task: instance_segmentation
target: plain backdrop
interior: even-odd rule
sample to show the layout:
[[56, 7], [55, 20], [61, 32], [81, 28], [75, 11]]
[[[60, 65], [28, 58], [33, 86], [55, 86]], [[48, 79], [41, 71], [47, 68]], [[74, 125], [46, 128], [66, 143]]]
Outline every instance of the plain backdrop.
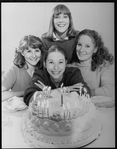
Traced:
[[[28, 35], [34, 35], [40, 37], [44, 33], [48, 31], [51, 13], [53, 8], [57, 5], [62, 3], [54, 2], [56, 3], [43, 3], [39, 2], [35, 3], [27, 3], [29, 2], [23, 3], [13, 3], [9, 2], [11, 3], [1, 3], [1, 44], [2, 42], [1, 46], [2, 56], [1, 54], [2, 62], [2, 70], [6, 71], [12, 63], [14, 58], [14, 51], [18, 46], [19, 42], [23, 36]], [[65, 5], [68, 6], [71, 11], [73, 19], [74, 27], [75, 29], [80, 31], [87, 28], [88, 29], [93, 29], [95, 30], [101, 35], [106, 47], [108, 47], [111, 53], [114, 55], [114, 3], [108, 2], [110, 3], [95, 3], [87, 2], [83, 3], [79, 2], [75, 3], [68, 3], [64, 2]]]

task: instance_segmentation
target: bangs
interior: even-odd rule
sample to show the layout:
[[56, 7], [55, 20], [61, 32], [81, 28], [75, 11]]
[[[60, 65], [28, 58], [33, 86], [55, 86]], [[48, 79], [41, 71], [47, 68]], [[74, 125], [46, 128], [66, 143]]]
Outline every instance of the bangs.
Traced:
[[60, 6], [55, 8], [53, 12], [54, 16], [56, 16], [63, 13], [64, 14], [70, 16], [71, 14], [70, 10], [66, 7], [62, 5]]

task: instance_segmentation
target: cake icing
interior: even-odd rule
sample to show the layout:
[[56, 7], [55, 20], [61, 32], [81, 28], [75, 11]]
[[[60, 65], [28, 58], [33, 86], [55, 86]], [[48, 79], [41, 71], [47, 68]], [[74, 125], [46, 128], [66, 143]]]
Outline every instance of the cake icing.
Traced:
[[58, 90], [53, 90], [49, 96], [45, 96], [44, 94], [38, 95], [35, 92], [34, 100], [31, 102], [27, 111], [24, 115], [22, 126], [23, 134], [27, 141], [31, 143], [34, 147], [53, 147], [62, 148], [60, 147], [65, 147], [65, 148], [78, 146], [80, 143], [88, 141], [94, 137], [98, 137], [98, 133], [95, 133], [97, 130], [99, 124], [97, 112], [95, 107], [90, 98], [87, 94], [80, 95], [76, 92], [66, 93], [62, 94], [62, 101], [61, 98], [61, 94]]

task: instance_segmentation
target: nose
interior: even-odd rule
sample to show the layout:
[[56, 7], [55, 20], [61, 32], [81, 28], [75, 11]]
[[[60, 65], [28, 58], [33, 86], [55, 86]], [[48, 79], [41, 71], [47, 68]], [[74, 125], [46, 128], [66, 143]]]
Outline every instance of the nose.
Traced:
[[32, 57], [35, 57], [36, 55], [35, 51], [32, 52]]
[[79, 50], [80, 52], [84, 51], [84, 48], [81, 46]]
[[58, 70], [58, 64], [55, 64], [54, 67], [55, 70]]
[[63, 17], [60, 17], [59, 20], [59, 22], [63, 22]]

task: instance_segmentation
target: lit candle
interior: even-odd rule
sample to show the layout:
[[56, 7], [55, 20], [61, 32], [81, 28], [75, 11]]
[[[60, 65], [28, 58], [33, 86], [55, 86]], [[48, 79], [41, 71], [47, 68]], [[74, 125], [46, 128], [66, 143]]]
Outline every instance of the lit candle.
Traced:
[[85, 87], [83, 88], [84, 94], [86, 97], [87, 89]]
[[77, 107], [77, 103], [75, 101], [75, 116], [76, 118]]
[[61, 85], [61, 89], [63, 86], [63, 82]]
[[63, 106], [63, 94], [61, 92], [61, 106]]
[[37, 90], [34, 94], [33, 100], [34, 100], [35, 102], [36, 98], [38, 92]]
[[49, 85], [48, 90], [48, 96], [50, 96], [51, 88]]
[[63, 88], [63, 84], [62, 82], [60, 91], [61, 93], [61, 107], [63, 104], [63, 90], [62, 86]]
[[82, 85], [81, 87], [80, 85], [80, 97], [81, 95]]
[[44, 105], [43, 100], [41, 104], [42, 110], [42, 119], [44, 116]]
[[46, 100], [44, 98], [43, 102], [44, 106], [44, 113], [46, 116]]
[[47, 99], [46, 103], [47, 101], [47, 115], [49, 119], [49, 101]]
[[70, 120], [70, 104], [67, 102], [68, 114]]
[[63, 93], [66, 93], [66, 87], [63, 87]]
[[65, 119], [65, 107], [63, 103], [63, 107], [64, 115], [64, 121]]
[[39, 100], [42, 99], [42, 95], [40, 93], [39, 98]]
[[47, 93], [47, 86], [44, 86], [43, 89], [43, 95], [46, 95]]
[[40, 105], [40, 101], [38, 101], [37, 105], [38, 103], [38, 114], [39, 116]]

